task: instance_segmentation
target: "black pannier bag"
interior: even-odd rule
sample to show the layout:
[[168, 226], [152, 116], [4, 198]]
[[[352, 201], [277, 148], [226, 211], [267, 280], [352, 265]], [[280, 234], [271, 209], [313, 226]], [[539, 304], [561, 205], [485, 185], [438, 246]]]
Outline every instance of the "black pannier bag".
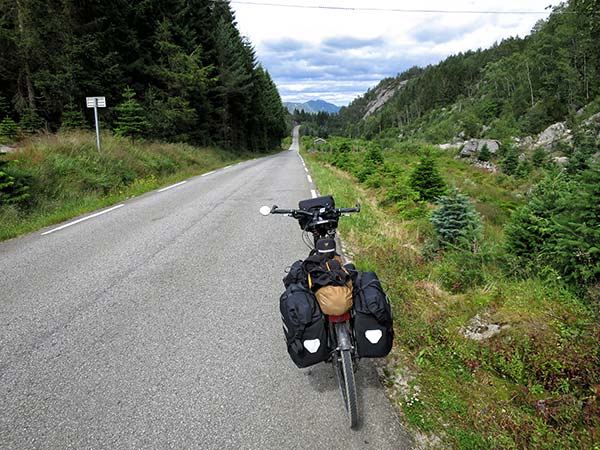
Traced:
[[353, 325], [359, 357], [373, 358], [386, 356], [392, 349], [394, 334], [391, 307], [388, 299], [375, 272], [359, 272], [356, 277], [353, 290], [354, 314]]
[[280, 299], [280, 309], [288, 352], [295, 364], [300, 368], [308, 367], [328, 359], [330, 352], [327, 336], [326, 320], [319, 307], [313, 292], [300, 284], [290, 284]]
[[307, 283], [307, 275], [304, 269], [302, 260], [298, 260], [292, 264], [288, 272], [282, 281], [286, 289], [292, 284], [301, 284], [306, 287]]

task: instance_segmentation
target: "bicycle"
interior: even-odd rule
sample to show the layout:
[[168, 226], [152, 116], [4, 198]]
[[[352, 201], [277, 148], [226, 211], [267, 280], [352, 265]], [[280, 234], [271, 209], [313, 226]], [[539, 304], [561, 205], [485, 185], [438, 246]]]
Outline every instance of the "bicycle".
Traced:
[[[358, 404], [356, 386], [354, 375], [356, 361], [358, 357], [351, 320], [351, 310], [339, 315], [327, 315], [329, 338], [332, 343], [331, 359], [342, 396], [342, 398], [351, 429], [358, 425]], [[329, 244], [327, 252], [335, 251], [335, 243], [332, 250], [330, 242], [335, 242], [336, 231], [340, 217], [360, 212], [360, 203], [353, 208], [334, 208], [334, 197], [327, 196], [299, 201], [299, 209], [282, 209], [277, 206], [270, 207], [264, 206], [259, 210], [262, 215], [278, 214], [287, 215], [298, 220], [303, 231], [313, 236], [312, 244], [303, 239], [311, 249], [311, 255], [318, 252], [318, 242], [327, 239]]]

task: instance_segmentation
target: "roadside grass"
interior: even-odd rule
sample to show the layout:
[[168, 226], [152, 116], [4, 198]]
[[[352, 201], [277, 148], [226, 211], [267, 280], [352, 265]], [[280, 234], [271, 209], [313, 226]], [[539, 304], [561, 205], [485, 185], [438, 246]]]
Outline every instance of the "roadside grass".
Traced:
[[[600, 330], [598, 319], [584, 299], [577, 296], [554, 277], [543, 280], [512, 271], [510, 258], [504, 253], [502, 227], [513, 209], [524, 201], [523, 195], [538, 176], [535, 172], [525, 179], [482, 172], [446, 153], [435, 153], [435, 158], [447, 184], [456, 186], [472, 198], [484, 221], [484, 238], [477, 253], [448, 249], [429, 256], [426, 247], [435, 233], [427, 218], [434, 205], [416, 203], [405, 189], [408, 177], [418, 162], [420, 153], [434, 150], [414, 147], [384, 150], [385, 165], [376, 172], [381, 180], [358, 182], [356, 174], [365, 166], [365, 151], [356, 150], [344, 157], [345, 170], [331, 166], [337, 156], [331, 151], [305, 152], [305, 159], [322, 194], [333, 194], [339, 206], [351, 206], [359, 199], [363, 208], [361, 213], [340, 221], [340, 232], [352, 253], [355, 264], [362, 270], [376, 270], [391, 299], [396, 331], [395, 345], [383, 368], [385, 385], [402, 418], [415, 432], [438, 437], [429, 441], [432, 448], [497, 449], [600, 449], [598, 430], [600, 426]], [[477, 340], [466, 336], [483, 332], [497, 326], [499, 334]], [[363, 143], [353, 143], [354, 149], [360, 149]]]
[[124, 200], [230, 164], [260, 156], [256, 154], [237, 154], [213, 148], [200, 148], [185, 144], [174, 144], [155, 142], [133, 141], [106, 133], [102, 135], [102, 148], [99, 153], [95, 145], [95, 135], [84, 130], [50, 135], [40, 135], [19, 143], [19, 151], [2, 156], [2, 160], [11, 161], [4, 170], [17, 181], [27, 187], [29, 197], [17, 203], [0, 205], [0, 241], [33, 231]]

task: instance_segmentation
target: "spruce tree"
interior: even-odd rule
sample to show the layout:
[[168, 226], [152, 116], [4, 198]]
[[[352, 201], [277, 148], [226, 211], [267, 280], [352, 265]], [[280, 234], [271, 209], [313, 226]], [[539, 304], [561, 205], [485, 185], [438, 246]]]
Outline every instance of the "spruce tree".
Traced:
[[33, 108], [28, 107], [23, 111], [19, 125], [22, 131], [29, 134], [34, 134], [38, 132], [43, 126], [43, 121], [38, 114]]
[[576, 180], [576, 188], [567, 196], [562, 199], [563, 210], [554, 220], [553, 233], [557, 236], [553, 250], [553, 258], [558, 269], [567, 279], [574, 282], [587, 284], [600, 282], [600, 164], [596, 163], [579, 175]]
[[13, 119], [9, 117], [5, 117], [0, 123], [0, 141], [9, 141], [15, 138], [17, 134], [17, 125]]
[[453, 189], [446, 195], [440, 196], [437, 202], [439, 208], [432, 212], [430, 219], [441, 242], [467, 246], [480, 236], [482, 227], [481, 219], [468, 197]]
[[119, 104], [114, 108], [117, 115], [117, 119], [115, 122], [115, 133], [119, 136], [129, 136], [133, 140], [137, 137], [141, 136], [148, 127], [148, 123], [145, 118], [144, 111], [140, 103], [134, 98], [136, 94], [133, 89], [127, 87], [123, 93], [124, 101]]
[[491, 160], [492, 156], [487, 144], [484, 144], [477, 158], [481, 161], [486, 162]]
[[508, 149], [505, 157], [501, 162], [501, 167], [504, 173], [511, 175], [515, 174], [519, 165], [518, 155], [514, 148]]
[[420, 199], [426, 201], [430, 201], [445, 193], [446, 189], [446, 186], [444, 181], [436, 167], [433, 158], [426, 156], [421, 159], [419, 164], [411, 174], [409, 180], [409, 186], [418, 194]]
[[85, 118], [82, 112], [78, 110], [71, 104], [69, 104], [63, 113], [62, 118], [61, 130], [71, 130], [82, 129], [86, 128]]
[[28, 192], [29, 187], [18, 181], [6, 171], [9, 165], [16, 163], [13, 161], [6, 161], [0, 160], [0, 205], [9, 204], [14, 204], [22, 202], [31, 196]]

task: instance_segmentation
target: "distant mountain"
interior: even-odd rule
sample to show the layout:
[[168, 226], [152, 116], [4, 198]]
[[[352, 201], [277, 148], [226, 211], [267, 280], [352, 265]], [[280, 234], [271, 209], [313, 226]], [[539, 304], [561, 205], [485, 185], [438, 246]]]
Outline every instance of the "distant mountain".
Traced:
[[308, 113], [326, 112], [331, 114], [335, 114], [339, 112], [340, 107], [322, 100], [313, 100], [303, 103], [283, 102], [283, 104], [288, 110], [291, 114], [296, 109], [299, 111], [303, 110]]

